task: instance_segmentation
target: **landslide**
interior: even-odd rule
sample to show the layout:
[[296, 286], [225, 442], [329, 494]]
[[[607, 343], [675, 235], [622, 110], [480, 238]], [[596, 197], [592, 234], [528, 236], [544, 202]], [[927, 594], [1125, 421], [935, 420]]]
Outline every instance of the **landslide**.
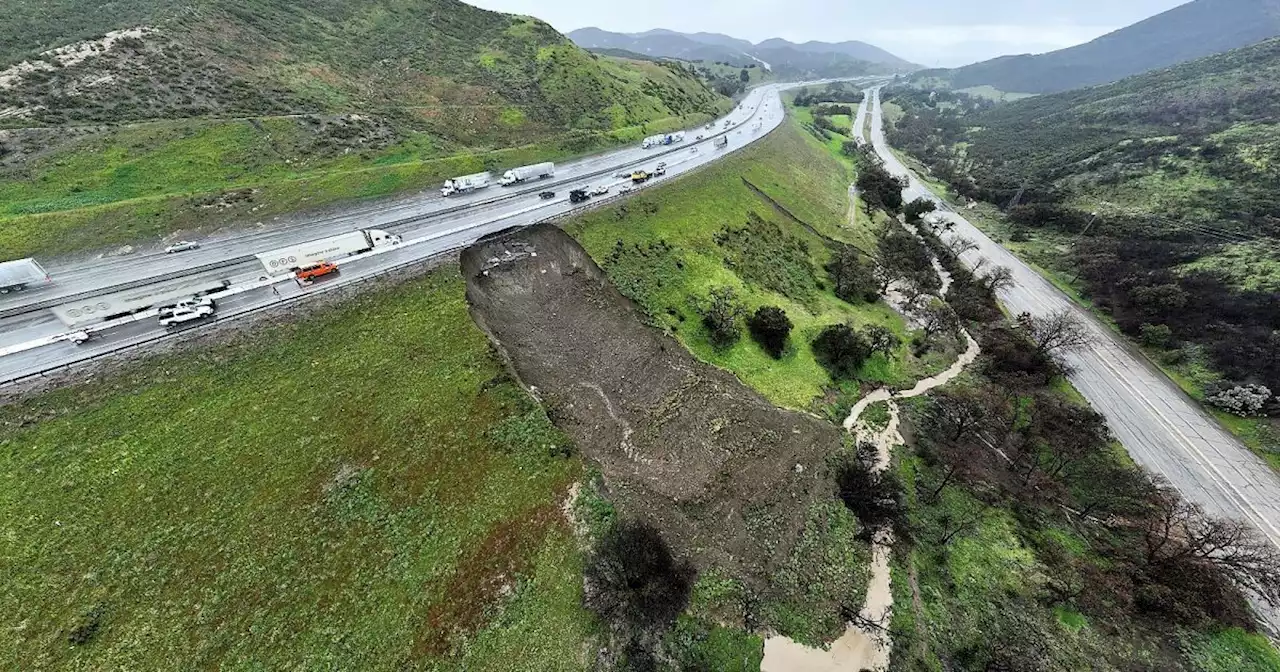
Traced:
[[810, 504], [830, 499], [833, 491], [824, 458], [841, 448], [841, 432], [835, 427], [807, 415], [778, 409], [727, 372], [698, 361], [674, 339], [643, 323], [642, 314], [621, 294], [578, 243], [553, 225], [541, 225], [479, 242], [462, 253], [461, 260], [472, 316], [504, 353], [522, 383], [543, 400], [556, 424], [574, 439], [585, 458], [600, 468], [609, 495], [625, 516], [642, 518], [658, 527], [676, 552], [700, 566], [725, 569], [760, 591], [793, 550]]

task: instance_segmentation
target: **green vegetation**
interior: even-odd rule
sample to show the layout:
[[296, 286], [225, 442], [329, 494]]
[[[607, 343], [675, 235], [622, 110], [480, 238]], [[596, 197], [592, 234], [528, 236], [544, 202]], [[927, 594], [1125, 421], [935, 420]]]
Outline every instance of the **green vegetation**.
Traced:
[[582, 559], [560, 508], [567, 486], [581, 475], [577, 460], [562, 456], [570, 448], [536, 404], [508, 379], [468, 314], [457, 273], [444, 269], [399, 287], [371, 292], [293, 325], [279, 326], [232, 343], [130, 364], [111, 376], [7, 406], [3, 412], [0, 506], [6, 520], [5, 587], [0, 602], [8, 635], [0, 641], [0, 664], [7, 668], [76, 667], [192, 668], [205, 666], [385, 668], [570, 670], [588, 668], [587, 651], [598, 627], [581, 606]]
[[[0, 257], [47, 254], [151, 240], [176, 230], [250, 223], [295, 209], [426, 188], [448, 176], [576, 155], [704, 121], [731, 105], [679, 65], [589, 55], [538, 20], [489, 12], [452, 0], [365, 0], [324, 7], [287, 0], [215, 0], [193, 13], [178, 2], [133, 0], [115, 5], [119, 16], [105, 15], [81, 0], [63, 0], [34, 16], [21, 12], [0, 31], [25, 26], [6, 46], [61, 44], [140, 24], [158, 28], [99, 49], [83, 60], [25, 74], [0, 92], [1, 127], [11, 127], [0, 143]], [[2, 67], [21, 59], [20, 50], [0, 60]], [[111, 86], [82, 86], [84, 80], [111, 80]], [[71, 15], [59, 31], [54, 18]]]
[[[792, 408], [809, 408], [834, 382], [814, 357], [810, 343], [825, 326], [842, 323], [885, 326], [904, 343], [910, 342], [901, 318], [883, 303], [852, 305], [835, 297], [825, 267], [832, 257], [831, 240], [854, 244], [875, 236], [873, 232], [852, 230], [847, 224], [847, 186], [851, 177], [844, 165], [791, 124], [737, 154], [671, 185], [648, 190], [628, 202], [582, 215], [565, 226], [600, 264], [623, 293], [637, 302], [655, 324], [672, 332], [700, 358], [730, 370], [774, 402]], [[789, 347], [778, 361], [751, 339], [741, 339], [728, 348], [716, 348], [696, 311], [706, 303], [712, 289], [731, 287], [750, 313], [762, 306], [780, 306], [794, 325]], [[913, 357], [904, 344], [889, 357], [873, 354], [862, 367], [857, 379], [868, 384], [910, 385], [925, 369], [945, 367], [946, 353], [930, 353], [923, 361]]]
[[1034, 96], [1035, 94], [1011, 92], [1005, 92], [988, 85], [983, 85], [958, 89], [958, 92], [968, 94], [972, 96], [987, 98], [999, 102], [1010, 102]]
[[1274, 335], [1278, 317], [1272, 295], [1280, 288], [1280, 255], [1277, 251], [1275, 222], [1280, 215], [1280, 177], [1273, 160], [1280, 143], [1276, 100], [1261, 83], [1280, 74], [1280, 39], [1270, 41], [1103, 86], [997, 105], [952, 92], [895, 91], [892, 96], [908, 111], [890, 132], [890, 140], [922, 162], [920, 168], [949, 185], [957, 200], [972, 198], [995, 204], [972, 211], [974, 221], [1070, 295], [1132, 339], [1191, 396], [1204, 402], [1223, 424], [1272, 465], [1280, 469], [1280, 419], [1231, 416], [1211, 403], [1217, 393], [1253, 383], [1280, 391], [1280, 340]]

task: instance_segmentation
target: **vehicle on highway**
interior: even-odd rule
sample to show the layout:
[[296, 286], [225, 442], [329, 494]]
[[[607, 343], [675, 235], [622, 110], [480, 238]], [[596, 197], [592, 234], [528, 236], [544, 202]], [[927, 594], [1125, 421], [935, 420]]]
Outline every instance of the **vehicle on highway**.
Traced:
[[199, 307], [203, 306], [216, 309], [216, 301], [212, 298], [208, 296], [192, 296], [176, 303], [158, 308], [158, 316], [163, 317], [176, 311]]
[[211, 317], [215, 314], [215, 309], [209, 306], [198, 305], [196, 306], [187, 306], [173, 311], [163, 316], [159, 317], [159, 323], [163, 328], [186, 323]]
[[152, 308], [174, 305], [179, 302], [202, 299], [210, 294], [224, 290], [231, 284], [227, 279], [204, 279], [196, 278], [157, 283], [143, 287], [79, 300], [51, 308], [51, 312], [65, 325], [72, 328], [79, 328], [135, 314]]
[[608, 194], [610, 189], [610, 186], [606, 184], [602, 184], [592, 187], [589, 191], [590, 196], [598, 196]]
[[632, 173], [630, 177], [634, 184], [638, 184], [643, 183], [649, 180], [651, 176], [649, 172], [642, 170], [637, 170]]
[[655, 168], [653, 172], [653, 176], [662, 176], [666, 174], [667, 164], [664, 162], [660, 162]]
[[698, 135], [697, 135], [695, 139], [696, 141], [700, 141], [703, 140], [704, 136], [700, 134]]
[[698, 149], [697, 147], [693, 147], [690, 152], [695, 154], [698, 153]]
[[366, 252], [379, 247], [395, 246], [401, 244], [401, 236], [378, 229], [366, 229], [355, 231], [261, 253], [255, 255], [268, 274], [281, 276], [294, 274], [301, 269], [317, 265], [322, 262], [333, 262], [352, 255]]
[[544, 191], [539, 193], [539, 197], [544, 200], [547, 200], [555, 198], [556, 194], [554, 191]]
[[311, 282], [319, 278], [338, 273], [339, 269], [337, 265], [331, 262], [323, 261], [322, 262], [297, 270], [294, 277], [300, 282], [307, 283]]
[[726, 120], [724, 123], [723, 127], [725, 128], [729, 128], [732, 124], [732, 120]]
[[40, 264], [31, 258], [0, 262], [0, 294], [6, 294], [12, 291], [20, 291], [26, 289], [29, 285], [39, 282], [51, 282], [50, 277]]
[[575, 204], [589, 200], [591, 196], [590, 192], [586, 189], [575, 189], [570, 191], [569, 198], [570, 202]]
[[492, 183], [492, 174], [488, 172], [484, 172], [462, 176], [446, 180], [441, 189], [441, 194], [446, 197], [460, 193], [465, 193], [487, 187]]
[[553, 177], [555, 172], [555, 164], [551, 162], [545, 162], [514, 168], [506, 171], [500, 180], [501, 186], [511, 186], [532, 179], [542, 179]]
[[619, 188], [619, 194], [626, 194], [631, 193], [635, 188], [631, 185], [624, 185]]
[[729, 142], [729, 138], [726, 136], [721, 136], [716, 138], [713, 142], [714, 147], [717, 149], [722, 149], [727, 146]]
[[90, 340], [91, 336], [90, 332], [82, 330], [73, 332], [66, 335], [65, 340], [75, 345], [80, 345]]
[[178, 241], [180, 242], [167, 246], [164, 250], [166, 254], [170, 254], [198, 249], [200, 248], [200, 244], [198, 242], [190, 241]]

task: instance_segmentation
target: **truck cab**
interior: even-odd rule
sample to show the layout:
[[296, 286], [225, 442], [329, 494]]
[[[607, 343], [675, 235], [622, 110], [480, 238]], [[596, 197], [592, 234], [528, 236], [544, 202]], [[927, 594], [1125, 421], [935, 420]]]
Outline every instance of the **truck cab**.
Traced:
[[589, 200], [590, 194], [586, 189], [575, 189], [570, 191], [569, 197], [571, 203], [578, 203]]

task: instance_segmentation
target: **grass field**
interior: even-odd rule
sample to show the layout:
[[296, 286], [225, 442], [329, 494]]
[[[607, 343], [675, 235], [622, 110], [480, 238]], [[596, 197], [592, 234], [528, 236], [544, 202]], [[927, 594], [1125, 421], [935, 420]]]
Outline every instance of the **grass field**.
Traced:
[[[866, 240], [869, 232], [853, 230], [847, 223], [847, 186], [852, 177], [850, 170], [792, 122], [741, 153], [669, 185], [648, 190], [628, 203], [587, 213], [566, 225], [621, 289], [647, 311], [654, 323], [673, 332], [698, 358], [728, 369], [779, 405], [807, 410], [833, 384], [828, 374], [815, 360], [809, 343], [823, 327], [834, 323], [881, 324], [908, 341], [903, 320], [884, 303], [854, 306], [837, 299], [826, 285], [828, 279], [823, 269], [831, 254], [822, 237], [855, 243]], [[751, 312], [766, 304], [784, 308], [795, 327], [783, 358], [775, 361], [747, 336], [731, 347], [718, 350], [710, 341], [694, 309], [715, 287], [733, 287]], [[945, 366], [942, 354], [923, 362], [910, 358], [905, 345], [889, 360], [877, 354], [865, 364], [859, 378], [868, 384], [902, 385], [914, 381], [924, 368]], [[769, 198], [812, 227], [812, 232], [775, 209]]]
[[129, 364], [119, 373], [3, 408], [0, 503], [6, 590], [0, 594], [0, 666], [9, 669], [157, 669], [232, 668], [544, 670], [586, 669], [586, 646], [598, 627], [581, 605], [581, 557], [559, 505], [581, 468], [540, 408], [509, 380], [469, 318], [457, 272], [446, 268], [402, 285], [365, 294], [292, 325], [272, 326], [250, 338]]

